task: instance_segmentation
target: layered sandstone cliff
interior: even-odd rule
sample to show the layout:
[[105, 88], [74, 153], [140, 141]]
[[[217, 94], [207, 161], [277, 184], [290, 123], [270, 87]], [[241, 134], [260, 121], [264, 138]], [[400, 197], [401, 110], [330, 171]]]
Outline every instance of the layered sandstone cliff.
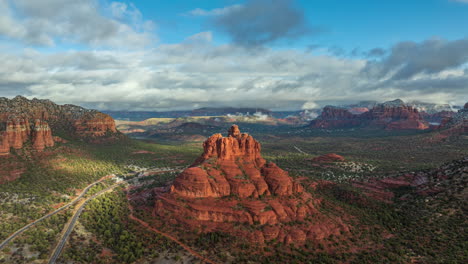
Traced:
[[114, 120], [109, 116], [94, 110], [89, 110], [73, 105], [58, 105], [48, 100], [43, 100], [35, 99], [29, 100], [18, 95], [15, 99], [0, 98], [0, 155], [4, 155], [9, 153], [11, 148], [16, 149], [22, 149], [25, 145], [29, 141], [33, 150], [42, 151], [46, 148], [54, 146], [54, 138], [61, 142], [66, 142], [62, 139], [54, 136], [54, 132], [60, 131], [60, 134], [64, 134], [72, 138], [87, 139], [96, 139], [113, 136], [119, 133], [116, 129]]
[[[336, 235], [348, 231], [348, 227], [338, 218], [331, 221], [321, 222], [322, 215], [317, 210], [321, 203], [321, 199], [315, 198], [309, 193], [305, 191], [300, 182], [292, 178], [274, 163], [265, 161], [260, 154], [261, 146], [252, 136], [240, 132], [235, 124], [228, 132], [228, 136], [224, 137], [220, 134], [215, 134], [204, 143], [204, 151], [199, 159], [176, 178], [169, 192], [160, 194], [155, 204], [154, 215], [170, 222], [174, 221], [184, 224], [189, 228], [195, 229], [206, 227], [204, 231], [210, 231], [217, 230], [251, 238], [252, 241], [262, 243], [267, 240], [276, 239], [281, 242], [303, 244], [306, 239], [321, 239], [332, 234]], [[232, 228], [239, 224], [255, 225], [258, 229], [253, 233], [240, 229]], [[284, 225], [292, 222], [296, 223], [293, 225]]]

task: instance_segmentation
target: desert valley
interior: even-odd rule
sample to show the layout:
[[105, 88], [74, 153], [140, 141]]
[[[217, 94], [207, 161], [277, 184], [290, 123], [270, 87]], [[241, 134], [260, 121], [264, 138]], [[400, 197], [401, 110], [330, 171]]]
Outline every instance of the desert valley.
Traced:
[[183, 0], [161, 1], [127, 0], [0, 0], [0, 264], [347, 264], [468, 264], [468, 4], [468, 0], [381, 1], [369, 0]]
[[[71, 105], [58, 105], [48, 100], [28, 99], [18, 96], [13, 99], [1, 98], [1, 211], [1, 262], [6, 263], [45, 263], [49, 261], [60, 263], [151, 263], [155, 262], [262, 263], [310, 262], [325, 263], [419, 262], [426, 263], [460, 261], [466, 257], [463, 245], [465, 236], [468, 163], [468, 104], [456, 111], [425, 109], [398, 100], [375, 104], [371, 107], [331, 106], [285, 114], [264, 110], [250, 114], [251, 109], [207, 109], [185, 113], [178, 117], [157, 117], [144, 120], [132, 116], [116, 121], [107, 114]], [[138, 112], [126, 113], [111, 112], [114, 117], [144, 114]], [[305, 112], [318, 112], [317, 118], [310, 119]]]

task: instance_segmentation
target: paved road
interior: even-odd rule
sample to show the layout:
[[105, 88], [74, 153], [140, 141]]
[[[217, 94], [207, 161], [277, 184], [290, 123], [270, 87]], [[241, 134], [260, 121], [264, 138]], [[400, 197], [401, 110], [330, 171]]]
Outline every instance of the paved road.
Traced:
[[71, 219], [66, 227], [66, 231], [65, 232], [61, 238], [52, 255], [48, 263], [50, 264], [55, 263], [58, 258], [60, 255], [65, 245], [67, 240], [73, 229], [76, 223], [85, 207], [88, 203], [89, 202], [100, 195], [106, 192], [111, 190], [117, 186], [125, 182], [126, 181], [122, 181], [107, 188], [97, 193], [85, 200], [83, 204], [79, 206], [78, 210], [75, 213]]
[[0, 244], [0, 250], [4, 248], [8, 243], [27, 230], [31, 227], [40, 222], [60, 212], [76, 203], [78, 201], [87, 193], [90, 188], [108, 178], [109, 177], [105, 177], [89, 185], [83, 190], [79, 196], [69, 203], [50, 213], [32, 222], [18, 230], [2, 242]]
[[[73, 229], [82, 212], [88, 203], [89, 202], [98, 196], [104, 193], [113, 189], [117, 186], [124, 183], [133, 182], [137, 181], [139, 177], [135, 178], [121, 181], [99, 192], [85, 200], [83, 204], [79, 206], [78, 210], [76, 212], [71, 219], [69, 223], [65, 228], [66, 230], [61, 238], [52, 255], [48, 263], [51, 264], [57, 263], [56, 262], [62, 252], [67, 240]], [[166, 170], [158, 171], [158, 173], [161, 172], [179, 171], [178, 169], [170, 169]], [[214, 262], [209, 262], [212, 263]]]

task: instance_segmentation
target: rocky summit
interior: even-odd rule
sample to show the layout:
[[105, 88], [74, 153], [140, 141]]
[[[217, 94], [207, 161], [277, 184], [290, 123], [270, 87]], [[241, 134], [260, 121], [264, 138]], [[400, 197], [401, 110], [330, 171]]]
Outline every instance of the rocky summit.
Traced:
[[55, 142], [63, 142], [62, 138], [57, 136], [56, 133], [62, 136], [72, 137], [84, 140], [98, 141], [113, 135], [117, 134], [114, 120], [109, 116], [94, 110], [89, 110], [73, 105], [58, 105], [48, 100], [43, 100], [35, 99], [29, 100], [23, 96], [18, 96], [13, 99], [0, 98], [0, 155], [8, 155], [11, 148], [16, 149], [22, 149], [29, 141], [33, 150], [42, 151], [47, 147], [53, 147]]
[[[237, 126], [233, 125], [228, 132], [228, 136], [224, 137], [220, 134], [216, 134], [207, 139], [203, 144], [204, 152], [190, 167], [186, 169], [175, 179], [169, 191], [159, 194], [153, 212], [155, 216], [174, 224], [182, 224], [193, 230], [203, 229], [203, 232], [220, 231], [248, 238], [254, 242], [262, 243], [273, 240], [287, 243], [304, 244], [307, 239], [321, 240], [331, 235], [338, 236], [349, 231], [347, 227], [339, 217], [334, 217], [332, 222], [329, 216], [325, 217], [317, 210], [321, 205], [322, 200], [305, 191], [300, 182], [290, 177], [287, 172], [281, 169], [277, 165], [262, 158], [260, 143], [250, 135], [241, 132]], [[251, 225], [254, 231], [240, 228], [232, 228], [238, 224], [244, 224]], [[286, 225], [294, 222], [294, 225]]]

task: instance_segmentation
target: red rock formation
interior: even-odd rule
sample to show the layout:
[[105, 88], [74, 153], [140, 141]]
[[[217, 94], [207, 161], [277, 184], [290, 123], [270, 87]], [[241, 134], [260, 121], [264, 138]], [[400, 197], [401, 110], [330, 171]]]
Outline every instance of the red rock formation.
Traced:
[[26, 170], [23, 166], [25, 166], [24, 165], [16, 161], [8, 161], [7, 163], [3, 164], [0, 167], [0, 184], [3, 184], [7, 182], [13, 181], [19, 178]]
[[440, 135], [443, 139], [454, 136], [464, 135], [468, 134], [468, 103], [466, 103], [463, 109], [460, 109], [456, 114], [449, 118], [449, 117], [443, 119], [439, 127], [437, 128], [441, 130]]
[[10, 146], [8, 136], [6, 132], [4, 132], [0, 134], [0, 155], [8, 155], [10, 152]]
[[[373, 108], [368, 111], [361, 110], [364, 112], [359, 114], [354, 114], [348, 109], [329, 106], [324, 108], [322, 114], [316, 119], [311, 122], [311, 127], [315, 128], [334, 129], [341, 128], [364, 127], [368, 127], [381, 128], [389, 130], [407, 130], [412, 129], [421, 130], [428, 129], [429, 125], [422, 117], [417, 110], [411, 106], [406, 105], [400, 100], [396, 100], [374, 106]], [[356, 108], [352, 110], [355, 112]]]
[[15, 149], [20, 149], [24, 146], [23, 145], [28, 139], [30, 135], [30, 128], [28, 120], [23, 119], [19, 119], [13, 118], [15, 119], [8, 120], [6, 124], [6, 131], [7, 137], [9, 141], [10, 146], [14, 148]]
[[86, 116], [81, 118], [74, 121], [73, 125], [75, 129], [76, 134], [81, 137], [91, 137], [93, 138], [98, 137], [102, 137], [106, 135], [106, 133], [116, 133], [117, 131], [113, 118], [108, 115], [101, 113], [97, 113], [90, 117]]
[[358, 115], [369, 111], [370, 110], [366, 107], [356, 107], [349, 109], [349, 112], [355, 115]]
[[[160, 194], [155, 204], [154, 215], [166, 220], [172, 219], [176, 222], [183, 223], [194, 229], [202, 226], [208, 226], [212, 230], [220, 230], [251, 238], [253, 242], [261, 243], [274, 239], [287, 243], [303, 244], [307, 238], [314, 239], [340, 233], [349, 229], [338, 218], [333, 221], [328, 221], [319, 228], [308, 221], [309, 217], [314, 216], [315, 221], [321, 218], [316, 208], [320, 205], [321, 199], [314, 198], [310, 193], [305, 192], [300, 182], [291, 178], [288, 173], [273, 163], [267, 163], [260, 154], [261, 146], [252, 136], [240, 132], [235, 124], [229, 131], [227, 138], [217, 133], [205, 141], [203, 154], [197, 159], [193, 165], [182, 172], [175, 180], [169, 192]], [[244, 223], [252, 225], [256, 223], [263, 226], [261, 230], [257, 230], [253, 233], [246, 233], [242, 230], [231, 228], [237, 223]], [[282, 225], [293, 221], [299, 222], [293, 226]]]
[[311, 127], [317, 128], [330, 129], [343, 128], [356, 127], [362, 124], [361, 120], [360, 120], [358, 115], [355, 115], [348, 111], [347, 109], [330, 106], [326, 106], [319, 117], [311, 122]]
[[334, 153], [329, 153], [331, 154], [326, 154], [312, 159], [313, 162], [322, 163], [343, 162], [345, 161], [345, 158], [339, 155]]
[[378, 105], [373, 108], [368, 112], [363, 114], [362, 117], [369, 120], [371, 126], [375, 126], [384, 128], [390, 130], [407, 130], [411, 129], [420, 130], [428, 129], [429, 127], [428, 123], [422, 118], [417, 109], [416, 109], [411, 106], [406, 105], [400, 100], [394, 100], [396, 101], [389, 102], [382, 104]]
[[[30, 141], [34, 150], [42, 151], [46, 148], [54, 145], [53, 131], [58, 130], [68, 133], [70, 137], [85, 139], [91, 139], [97, 143], [101, 138], [103, 142], [108, 139], [113, 140], [120, 135], [116, 129], [114, 120], [109, 116], [94, 110], [89, 110], [73, 105], [58, 105], [48, 100], [28, 99], [17, 95], [14, 99], [0, 98], [0, 154], [8, 154], [11, 148], [18, 149], [22, 149], [25, 142]], [[56, 138], [54, 139], [64, 143], [61, 139]], [[31, 121], [35, 125], [30, 125]]]
[[34, 126], [32, 138], [33, 148], [38, 151], [43, 151], [46, 147], [50, 147], [54, 146], [54, 140], [49, 126], [47, 122], [37, 119]]

